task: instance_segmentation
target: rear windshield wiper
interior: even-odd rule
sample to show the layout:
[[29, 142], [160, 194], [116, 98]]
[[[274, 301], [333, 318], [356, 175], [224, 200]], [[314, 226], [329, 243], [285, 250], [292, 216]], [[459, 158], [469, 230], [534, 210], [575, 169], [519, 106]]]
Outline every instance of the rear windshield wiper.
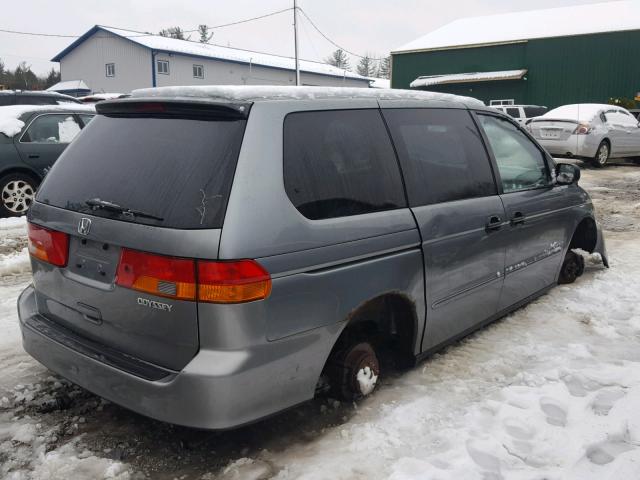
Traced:
[[141, 211], [121, 206], [115, 203], [97, 198], [85, 200], [85, 204], [89, 206], [94, 210], [101, 209], [118, 213], [131, 218], [136, 217], [147, 218], [161, 221], [165, 220], [161, 217], [157, 216]]

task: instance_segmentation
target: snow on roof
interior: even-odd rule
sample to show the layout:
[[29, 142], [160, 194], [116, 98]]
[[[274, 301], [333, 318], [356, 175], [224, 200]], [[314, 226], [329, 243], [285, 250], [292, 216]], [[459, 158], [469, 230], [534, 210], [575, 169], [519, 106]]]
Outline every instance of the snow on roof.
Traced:
[[59, 82], [52, 86], [47, 89], [49, 91], [60, 91], [81, 90], [85, 90], [92, 91], [83, 80], [71, 80], [69, 81], [65, 81]]
[[76, 99], [86, 103], [115, 99], [121, 97], [126, 94], [118, 93], [95, 93], [90, 95], [79, 97]]
[[616, 107], [612, 105], [602, 104], [572, 104], [559, 107], [551, 110], [542, 115], [539, 119], [545, 118], [546, 119], [562, 119], [584, 121], [588, 121], [592, 119], [601, 112]]
[[531, 39], [568, 36], [615, 31], [635, 30], [640, 29], [640, 0], [625, 0], [621, 1], [581, 5], [475, 17], [461, 18], [443, 26], [421, 37], [395, 49], [391, 53], [400, 53], [413, 51], [443, 49], [479, 45], [524, 41]]
[[[152, 34], [146, 35], [131, 31], [98, 25], [90, 30], [64, 50], [54, 57], [51, 61], [58, 61], [76, 46], [98, 30], [106, 31], [153, 50], [181, 54], [190, 55], [277, 68], [291, 70], [295, 70], [295, 62], [294, 58], [211, 44], [204, 44], [199, 42], [175, 39]], [[328, 64], [306, 60], [299, 60], [299, 67], [301, 71], [306, 72], [367, 81], [368, 78]]]
[[70, 104], [64, 105], [22, 105], [0, 106], [0, 132], [8, 137], [12, 137], [18, 134], [24, 126], [24, 122], [19, 118], [23, 115], [27, 113], [43, 111], [44, 112], [80, 112], [95, 113], [95, 107], [92, 105]]
[[438, 75], [424, 76], [420, 76], [410, 83], [410, 88], [427, 87], [433, 85], [457, 83], [477, 82], [501, 80], [506, 80], [521, 79], [527, 72], [526, 68], [518, 70], [501, 71], [489, 72], [478, 72]]
[[294, 100], [369, 98], [391, 100], [406, 100], [447, 101], [471, 107], [485, 106], [483, 102], [474, 98], [449, 94], [432, 92], [396, 89], [376, 89], [336, 87], [290, 86], [179, 86], [177, 87], [165, 87], [149, 88], [134, 90], [131, 94], [133, 98], [157, 97], [164, 98], [203, 98], [224, 101]]
[[389, 79], [379, 78], [370, 78], [370, 86], [371, 88], [384, 89], [389, 89], [390, 87], [390, 81]]

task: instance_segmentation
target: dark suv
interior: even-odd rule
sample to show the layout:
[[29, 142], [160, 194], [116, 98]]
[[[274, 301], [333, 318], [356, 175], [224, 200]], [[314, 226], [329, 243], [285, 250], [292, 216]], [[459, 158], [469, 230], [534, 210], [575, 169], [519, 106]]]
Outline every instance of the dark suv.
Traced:
[[606, 265], [606, 251], [589, 196], [577, 183], [581, 171], [573, 165], [556, 163], [514, 120], [469, 98], [411, 91], [298, 87], [168, 87], [134, 92], [132, 98], [97, 103], [98, 115], [61, 156], [41, 186], [27, 219], [34, 282], [17, 301], [24, 346], [34, 358], [73, 382], [144, 415], [183, 425], [219, 430], [245, 424], [305, 401], [326, 388], [348, 400], [372, 393], [377, 383], [383, 358], [405, 367], [530, 301], [557, 284], [574, 282], [585, 265], [574, 249], [599, 252]]
[[0, 106], [19, 105], [58, 105], [72, 103], [83, 103], [73, 97], [55, 92], [41, 91], [11, 91], [0, 91]]

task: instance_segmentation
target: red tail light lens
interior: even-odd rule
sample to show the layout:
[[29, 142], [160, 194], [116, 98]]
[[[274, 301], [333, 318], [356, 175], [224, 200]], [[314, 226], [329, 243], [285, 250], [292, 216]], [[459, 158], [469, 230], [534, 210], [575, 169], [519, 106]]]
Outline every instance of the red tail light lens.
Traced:
[[160, 296], [185, 300], [196, 300], [195, 260], [158, 255], [132, 250], [124, 248], [122, 252], [116, 275], [116, 285]]
[[582, 123], [584, 124], [579, 124], [576, 128], [573, 133], [576, 134], [581, 135], [585, 135], [590, 133], [592, 129], [590, 125], [588, 124]]
[[227, 262], [205, 261], [198, 261], [198, 300], [203, 302], [222, 303], [240, 303], [263, 299], [268, 297], [271, 291], [271, 279], [269, 273], [259, 264], [252, 260], [240, 260]]
[[65, 233], [51, 230], [28, 222], [28, 249], [30, 254], [34, 257], [40, 260], [62, 268], [67, 265], [68, 257], [69, 236]]
[[171, 257], [132, 250], [123, 248], [116, 276], [116, 285], [159, 296], [184, 300], [196, 300], [211, 303], [243, 303], [267, 298], [271, 291], [271, 277], [263, 267], [253, 260], [227, 261], [206, 261]]

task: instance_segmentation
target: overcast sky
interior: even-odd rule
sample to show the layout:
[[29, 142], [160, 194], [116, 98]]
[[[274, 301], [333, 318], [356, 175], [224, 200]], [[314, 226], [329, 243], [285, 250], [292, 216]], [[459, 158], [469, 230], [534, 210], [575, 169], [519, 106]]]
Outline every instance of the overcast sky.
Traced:
[[[71, 35], [80, 35], [96, 24], [154, 32], [166, 27], [177, 25], [185, 30], [196, 29], [198, 24], [218, 25], [290, 7], [294, 0], [56, 0], [24, 0], [12, 3], [12, 8], [3, 8], [0, 17], [0, 29]], [[590, 3], [596, 3], [602, 0], [537, 0], [533, 2], [518, 0], [349, 0], [299, 0], [299, 4], [320, 29], [344, 48], [362, 54], [366, 52], [382, 55], [457, 18], [532, 9]], [[238, 26], [216, 29], [212, 43], [284, 55], [293, 56], [293, 38], [292, 15], [291, 11]], [[43, 73], [58, 65], [47, 61], [71, 43], [74, 39], [19, 36], [0, 32], [0, 57], [10, 69], [23, 60], [28, 62], [37, 73]], [[319, 35], [303, 17], [299, 29], [301, 57], [312, 60], [322, 60], [336, 48]]]

